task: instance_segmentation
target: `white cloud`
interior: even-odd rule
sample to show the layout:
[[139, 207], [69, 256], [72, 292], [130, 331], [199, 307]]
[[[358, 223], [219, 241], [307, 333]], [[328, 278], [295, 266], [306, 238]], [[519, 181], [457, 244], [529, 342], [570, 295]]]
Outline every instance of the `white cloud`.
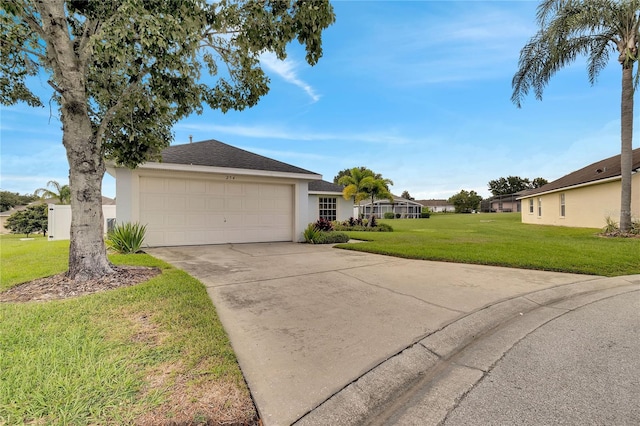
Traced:
[[312, 100], [316, 102], [321, 98], [315, 91], [313, 87], [299, 78], [296, 70], [299, 64], [289, 59], [279, 60], [273, 52], [266, 52], [261, 55], [260, 60], [263, 66], [267, 69], [275, 73], [286, 81], [303, 89]]
[[301, 141], [339, 141], [398, 145], [416, 142], [416, 140], [392, 132], [376, 131], [354, 132], [329, 132], [327, 133], [303, 130], [289, 129], [277, 126], [255, 125], [251, 126], [184, 123], [176, 126], [176, 128], [181, 129], [209, 134], [224, 134], [254, 138], [262, 138], [286, 140]]

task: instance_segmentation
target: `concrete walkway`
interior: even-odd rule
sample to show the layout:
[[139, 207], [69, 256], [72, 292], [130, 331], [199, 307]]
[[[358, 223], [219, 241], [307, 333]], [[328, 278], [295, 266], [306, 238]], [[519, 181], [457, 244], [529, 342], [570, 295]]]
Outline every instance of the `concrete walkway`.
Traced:
[[[264, 425], [313, 424], [357, 424], [387, 406], [448, 359], [496, 327], [517, 317], [573, 296], [608, 289], [626, 288], [640, 283], [640, 276], [633, 281], [590, 276], [449, 263], [408, 260], [336, 249], [330, 247], [289, 243], [151, 248], [149, 253], [185, 270], [203, 282], [228, 333]], [[492, 356], [502, 355], [516, 343], [517, 339], [509, 344], [491, 348], [485, 362], [493, 366]], [[445, 415], [451, 408], [443, 401], [440, 413]], [[538, 316], [545, 322], [549, 320], [544, 314]], [[482, 377], [476, 373], [474, 384]]]

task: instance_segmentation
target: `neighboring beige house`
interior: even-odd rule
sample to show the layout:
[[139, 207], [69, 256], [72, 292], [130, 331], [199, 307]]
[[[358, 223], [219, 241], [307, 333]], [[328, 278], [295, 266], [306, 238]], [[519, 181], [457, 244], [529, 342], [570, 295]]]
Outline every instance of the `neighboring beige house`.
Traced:
[[445, 199], [429, 199], [427, 200], [418, 200], [416, 201], [425, 207], [428, 207], [430, 212], [438, 213], [443, 212], [454, 212], [456, 207]]
[[[522, 211], [521, 215], [523, 223], [578, 227], [601, 228], [605, 226], [607, 216], [618, 222], [620, 214], [621, 192], [621, 179], [620, 154], [594, 163], [536, 189], [522, 192], [520, 198], [522, 205]], [[632, 201], [631, 210], [633, 218], [640, 218], [640, 152], [639, 148], [633, 150], [632, 173]]]

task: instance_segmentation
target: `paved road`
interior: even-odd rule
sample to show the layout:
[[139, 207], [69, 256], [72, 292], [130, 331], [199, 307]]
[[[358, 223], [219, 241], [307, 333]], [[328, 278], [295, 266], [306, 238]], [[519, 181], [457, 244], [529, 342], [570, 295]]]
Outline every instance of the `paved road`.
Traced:
[[[449, 426], [480, 425], [640, 425], [640, 291], [633, 291], [597, 301], [568, 312], [548, 322], [525, 337], [511, 349], [486, 373], [468, 361], [479, 354], [473, 347], [447, 367], [437, 379], [426, 381], [403, 397], [401, 402], [372, 421], [373, 424], [402, 425], [444, 424]], [[458, 402], [451, 400], [446, 412], [433, 417], [440, 392], [447, 393], [447, 386], [468, 387], [465, 378], [480, 379]], [[495, 332], [494, 336], [504, 333], [503, 329]]]
[[294, 243], [149, 248], [150, 253], [190, 273], [204, 283], [231, 341], [264, 425], [341, 425], [379, 422], [418, 393], [421, 386], [433, 389], [428, 417], [421, 417], [419, 424], [437, 424], [455, 407], [455, 403], [485, 375], [497, 361], [525, 336], [551, 320], [595, 300], [640, 289], [640, 276], [606, 279], [601, 277], [438, 262], [417, 261]]

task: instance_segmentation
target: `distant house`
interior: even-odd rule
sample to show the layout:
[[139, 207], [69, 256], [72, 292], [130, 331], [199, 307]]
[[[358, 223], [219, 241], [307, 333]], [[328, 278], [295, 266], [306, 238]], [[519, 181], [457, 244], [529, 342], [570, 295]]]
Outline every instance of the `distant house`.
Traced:
[[485, 212], [521, 212], [521, 202], [518, 198], [523, 194], [519, 191], [518, 193], [494, 196], [481, 201], [481, 206], [480, 211]]
[[427, 200], [418, 200], [417, 202], [423, 206], [428, 207], [430, 212], [455, 212], [455, 206], [444, 199], [429, 199]]
[[390, 212], [401, 218], [420, 218], [423, 205], [418, 202], [393, 195], [393, 202], [387, 199], [375, 200], [374, 203], [363, 201], [361, 204], [361, 210], [365, 217], [369, 216], [373, 213], [377, 217], [383, 217], [385, 213]]
[[[519, 198], [523, 206], [521, 214], [523, 223], [552, 225], [574, 227], [581, 227], [600, 228], [605, 226], [605, 218], [610, 217], [617, 221], [620, 215], [621, 191], [621, 175], [620, 154], [594, 163], [560, 178], [539, 188], [522, 192]], [[631, 209], [632, 217], [640, 218], [640, 152], [640, 148], [633, 150], [632, 171], [632, 198]]]
[[5, 227], [6, 222], [9, 217], [13, 214], [19, 211], [26, 209], [27, 205], [23, 205], [21, 206], [15, 206], [12, 208], [6, 211], [2, 212], [0, 212], [0, 234], [6, 234], [11, 233], [11, 231]]
[[347, 200], [342, 196], [343, 186], [322, 180], [310, 181], [308, 187], [308, 212], [309, 216], [308, 221], [310, 223], [315, 222], [321, 218], [331, 221], [336, 220], [344, 221], [353, 216], [353, 204], [352, 200]]

